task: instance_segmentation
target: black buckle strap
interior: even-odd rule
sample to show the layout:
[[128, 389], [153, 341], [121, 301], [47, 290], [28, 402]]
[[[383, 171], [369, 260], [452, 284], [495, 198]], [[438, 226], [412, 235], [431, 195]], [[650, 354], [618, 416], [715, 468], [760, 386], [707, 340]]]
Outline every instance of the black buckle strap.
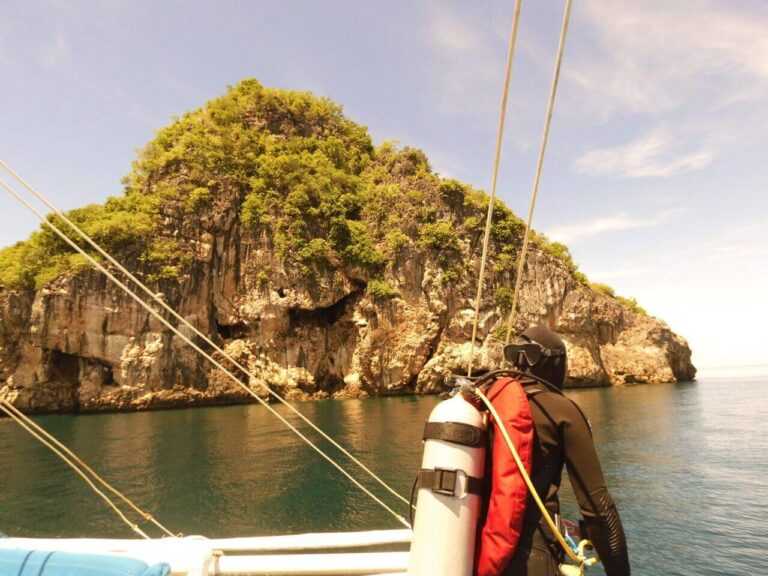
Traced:
[[456, 470], [436, 469], [432, 473], [432, 482], [431, 488], [433, 492], [446, 495], [455, 496], [456, 482], [458, 475]]
[[471, 447], [479, 447], [484, 445], [487, 433], [480, 428], [468, 424], [455, 422], [427, 422], [424, 429], [423, 440], [436, 439]]
[[467, 475], [463, 470], [435, 468], [436, 469], [421, 469], [418, 474], [418, 482], [421, 487], [430, 489], [435, 493], [448, 496], [457, 497], [457, 493], [459, 474], [463, 475], [467, 478], [466, 487], [466, 493], [480, 495], [483, 490], [483, 479]]

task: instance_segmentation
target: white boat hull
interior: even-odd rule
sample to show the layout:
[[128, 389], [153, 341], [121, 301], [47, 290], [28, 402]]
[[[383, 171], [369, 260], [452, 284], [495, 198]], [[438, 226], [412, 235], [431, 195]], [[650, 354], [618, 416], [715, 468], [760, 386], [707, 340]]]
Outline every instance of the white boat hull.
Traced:
[[408, 565], [409, 551], [375, 552], [332, 552], [341, 549], [362, 549], [385, 545], [405, 549], [410, 543], [412, 534], [411, 530], [388, 530], [381, 531], [338, 533], [323, 533], [261, 537], [214, 539], [197, 536], [146, 540], [132, 539], [68, 539], [0, 538], [0, 548], [56, 551], [101, 554], [112, 554], [140, 559], [150, 564], [165, 562], [171, 565], [173, 576], [208, 576], [233, 574], [322, 576], [327, 575], [404, 575]]

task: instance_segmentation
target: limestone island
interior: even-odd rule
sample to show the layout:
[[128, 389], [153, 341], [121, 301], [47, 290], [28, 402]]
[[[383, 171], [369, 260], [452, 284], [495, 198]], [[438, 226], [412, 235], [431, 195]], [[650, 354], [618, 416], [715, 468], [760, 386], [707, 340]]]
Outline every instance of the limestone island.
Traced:
[[[488, 196], [484, 192], [435, 173], [421, 150], [386, 143], [375, 148], [366, 128], [345, 118], [339, 105], [311, 94], [265, 88], [255, 80], [245, 80], [222, 96], [170, 123], [142, 150], [125, 180], [123, 195], [67, 212], [67, 216], [183, 317], [251, 372], [241, 379], [266, 397], [266, 386], [290, 400], [436, 393], [446, 373], [466, 369]], [[29, 239], [0, 251], [0, 397], [27, 412], [128, 410], [254, 401], [243, 390], [111, 282], [47, 228], [41, 227]], [[534, 233], [524, 272], [515, 330], [540, 322], [560, 331], [568, 345], [571, 387], [656, 383], [694, 379], [688, 343], [631, 300], [616, 296], [608, 286], [590, 283], [573, 262], [567, 247]], [[475, 367], [498, 367], [525, 223], [497, 200], [476, 347]], [[218, 351], [212, 354], [226, 366], [233, 367]], [[197, 336], [192, 337], [204, 350], [213, 350]], [[77, 243], [103, 260], [78, 237]]]

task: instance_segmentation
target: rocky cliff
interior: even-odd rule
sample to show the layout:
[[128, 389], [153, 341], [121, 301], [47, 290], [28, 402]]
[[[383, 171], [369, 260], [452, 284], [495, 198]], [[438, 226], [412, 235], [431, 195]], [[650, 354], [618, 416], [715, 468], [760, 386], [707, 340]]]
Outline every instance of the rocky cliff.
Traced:
[[[291, 399], [436, 392], [445, 373], [466, 369], [487, 195], [461, 183], [438, 177], [420, 151], [386, 145], [374, 150], [364, 129], [344, 118], [338, 106], [308, 95], [267, 89], [247, 80], [226, 95], [164, 128], [136, 161], [123, 196], [69, 215], [160, 294], [167, 303], [252, 372], [242, 380], [261, 392], [267, 386]], [[40, 230], [31, 239], [0, 254], [0, 395], [26, 411], [131, 409], [243, 401], [249, 399], [239, 388], [98, 272], [81, 266], [51, 234]], [[571, 386], [603, 386], [693, 379], [689, 346], [661, 321], [592, 286], [577, 272], [565, 248], [537, 235], [526, 265], [515, 329], [542, 322], [560, 332], [568, 344]], [[521, 240], [522, 222], [498, 203], [479, 323], [475, 367], [495, 367], [500, 360], [500, 332]]]

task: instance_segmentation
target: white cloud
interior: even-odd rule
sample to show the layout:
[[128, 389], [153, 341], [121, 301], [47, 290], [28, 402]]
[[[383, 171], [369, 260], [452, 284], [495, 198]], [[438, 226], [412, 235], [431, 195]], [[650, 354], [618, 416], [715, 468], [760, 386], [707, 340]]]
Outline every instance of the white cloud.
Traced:
[[768, 32], [765, 24], [768, 13], [765, 6], [754, 5], [753, 11], [740, 10], [729, 3], [694, 0], [627, 2], [623, 0], [590, 0], [582, 5], [580, 12], [584, 17], [595, 42], [591, 50], [581, 50], [574, 54], [565, 73], [588, 93], [595, 108], [607, 107], [612, 110], [654, 114], [684, 105], [693, 97], [705, 97], [717, 102], [750, 96], [758, 99], [768, 83]]
[[634, 134], [634, 140], [617, 147], [593, 149], [582, 155], [573, 166], [577, 172], [619, 178], [662, 177], [699, 170], [714, 162], [725, 151], [747, 147], [767, 141], [768, 114], [765, 97], [768, 92], [768, 4], [703, 0], [645, 0], [641, 2], [627, 2], [623, 0], [586, 0], [574, 13], [581, 40], [571, 43], [564, 68], [563, 100], [568, 102], [572, 114], [627, 132], [644, 125], [643, 132]]
[[[679, 252], [680, 259], [691, 260], [704, 257], [709, 267], [715, 268], [722, 273], [727, 274], [737, 270], [758, 276], [758, 272], [768, 279], [768, 238], [765, 234], [765, 223], [753, 223], [730, 228], [727, 232], [712, 239], [706, 239], [688, 246]], [[763, 287], [764, 283], [758, 282]]]
[[590, 150], [577, 159], [573, 165], [574, 172], [580, 173], [621, 178], [664, 177], [702, 169], [713, 161], [714, 155], [713, 150], [702, 148], [691, 151], [680, 150], [680, 144], [675, 142], [667, 131], [655, 131], [626, 144], [616, 147]]
[[615, 267], [600, 270], [581, 267], [590, 279], [611, 284], [619, 294], [634, 297], [650, 313], [668, 322], [672, 329], [688, 339], [694, 354], [694, 365], [701, 366], [764, 364], [768, 361], [768, 340], [764, 328], [768, 320], [768, 309], [765, 305], [764, 287], [768, 284], [768, 239], [764, 232], [765, 224], [757, 220], [719, 231], [708, 230], [684, 247], [644, 253]]
[[[728, 282], [728, 278], [739, 278], [743, 276], [765, 277], [768, 282], [768, 238], [764, 233], [765, 224], [753, 222], [732, 227], [711, 237], [705, 237], [661, 254], [650, 254], [634, 261], [626, 262], [623, 266], [602, 270], [592, 270], [589, 274], [601, 278], [625, 278], [636, 276], [664, 278], [680, 272], [685, 268], [687, 277], [697, 282], [711, 281], [713, 268]], [[662, 222], [681, 210], [668, 210], [651, 219], [633, 221], [639, 224], [646, 222], [648, 226], [641, 225], [628, 227], [650, 227]], [[761, 289], [766, 283], [762, 280], [755, 283]], [[590, 223], [583, 223], [582, 227], [587, 228]]]
[[547, 235], [554, 240], [565, 243], [569, 243], [589, 237], [605, 233], [644, 228], [651, 228], [657, 226], [668, 219], [680, 210], [667, 210], [651, 218], [634, 218], [625, 213], [619, 213], [611, 216], [599, 218], [567, 226], [557, 227], [547, 231]]
[[434, 17], [430, 24], [430, 37], [432, 42], [437, 46], [455, 53], [472, 53], [480, 43], [475, 33], [469, 25], [466, 19], [462, 19], [459, 15], [443, 9], [433, 13]]
[[466, 115], [486, 121], [495, 117], [502, 88], [503, 72], [503, 54], [497, 50], [498, 37], [493, 29], [494, 22], [484, 21], [473, 12], [449, 6], [445, 3], [429, 2], [424, 14], [426, 24], [425, 37], [433, 53], [434, 66], [426, 74], [434, 74], [433, 84], [429, 93], [430, 105], [445, 116]]
[[59, 33], [51, 42], [42, 46], [39, 51], [37, 58], [37, 62], [43, 67], [50, 70], [56, 70], [68, 64], [71, 60], [71, 49], [63, 34]]

